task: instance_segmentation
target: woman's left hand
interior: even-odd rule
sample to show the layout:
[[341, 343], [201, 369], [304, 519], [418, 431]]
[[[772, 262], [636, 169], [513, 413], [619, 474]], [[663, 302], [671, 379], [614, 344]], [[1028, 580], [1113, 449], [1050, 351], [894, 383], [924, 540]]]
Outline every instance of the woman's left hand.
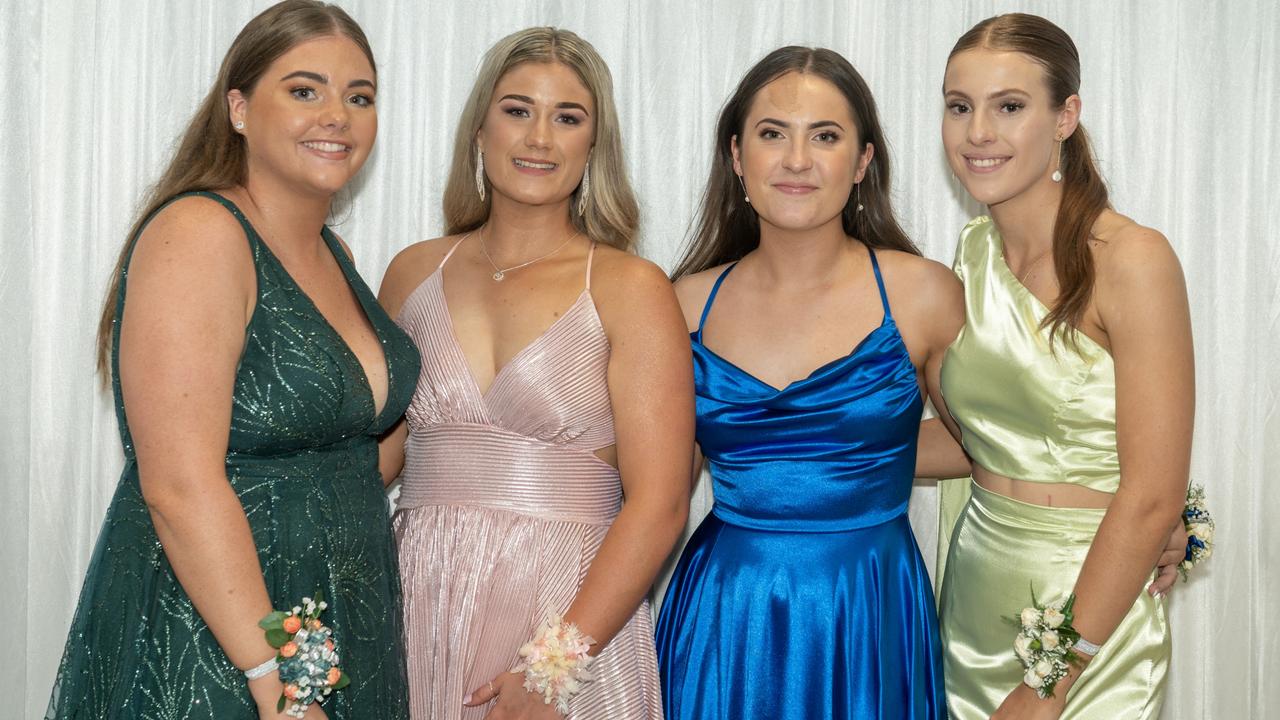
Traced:
[[991, 717], [991, 720], [1057, 720], [1065, 707], [1066, 690], [1060, 682], [1054, 696], [1042, 699], [1038, 697], [1037, 692], [1022, 682], [1008, 695]]
[[497, 698], [494, 706], [485, 716], [485, 720], [561, 720], [562, 717], [553, 704], [544, 703], [543, 696], [528, 691], [523, 687], [524, 677], [522, 673], [504, 672], [488, 683], [472, 691], [464, 700], [463, 705], [469, 707], [477, 707]]

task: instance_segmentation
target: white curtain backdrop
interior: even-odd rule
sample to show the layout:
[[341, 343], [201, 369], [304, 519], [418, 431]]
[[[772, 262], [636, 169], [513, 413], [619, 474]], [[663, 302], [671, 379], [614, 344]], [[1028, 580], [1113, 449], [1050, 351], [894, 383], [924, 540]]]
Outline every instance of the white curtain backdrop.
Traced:
[[[941, 79], [949, 46], [972, 23], [1001, 11], [1026, 10], [1050, 17], [1073, 35], [1084, 60], [1084, 115], [1119, 210], [1166, 233], [1184, 262], [1196, 337], [1198, 401], [1192, 475], [1205, 484], [1218, 525], [1216, 556], [1190, 584], [1178, 586], [1170, 602], [1176, 643], [1166, 719], [1275, 717], [1280, 700], [1280, 625], [1276, 618], [1280, 537], [1272, 511], [1280, 510], [1280, 242], [1280, 139], [1280, 4], [1267, 0], [1219, 2], [991, 1], [938, 2], [495, 0], [347, 0], [342, 4], [367, 29], [379, 61], [380, 138], [371, 161], [334, 219], [373, 286], [398, 248], [441, 232], [440, 202], [456, 119], [482, 52], [501, 36], [524, 26], [550, 24], [573, 29], [594, 43], [613, 69], [631, 174], [645, 214], [639, 253], [672, 268], [707, 174], [715, 113], [741, 74], [769, 49], [791, 43], [828, 46], [851, 58], [876, 93], [896, 165], [895, 199], [905, 226], [928, 256], [950, 263], [956, 233], [975, 208], [949, 174], [940, 147]], [[111, 401], [94, 375], [93, 336], [108, 273], [144, 187], [155, 179], [235, 33], [267, 0], [6, 0], [0, 2], [3, 171], [0, 176], [0, 310], [12, 332], [0, 340], [0, 519], [1, 717], [41, 717], [91, 550], [119, 471], [121, 455]], [[911, 518], [930, 562], [937, 534], [934, 489], [923, 485], [915, 493]], [[710, 497], [703, 486], [695, 499], [695, 517], [706, 511]]]

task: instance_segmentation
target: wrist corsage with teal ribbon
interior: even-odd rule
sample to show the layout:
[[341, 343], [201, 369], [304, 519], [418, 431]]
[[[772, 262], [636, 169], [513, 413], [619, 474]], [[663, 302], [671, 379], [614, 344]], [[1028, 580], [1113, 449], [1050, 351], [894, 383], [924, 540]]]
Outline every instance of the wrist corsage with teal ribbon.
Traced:
[[1215, 523], [1207, 508], [1203, 485], [1192, 483], [1188, 489], [1186, 503], [1183, 514], [1183, 523], [1188, 536], [1188, 540], [1184, 559], [1178, 566], [1178, 571], [1184, 582], [1188, 579], [1188, 573], [1195, 566], [1207, 560], [1212, 554]]
[[301, 604], [288, 611], [275, 611], [263, 618], [258, 625], [265, 630], [267, 642], [276, 649], [279, 674], [284, 690], [277, 704], [277, 712], [283, 711], [291, 717], [302, 718], [311, 702], [322, 702], [331, 692], [342, 688], [349, 684], [351, 678], [338, 667], [340, 660], [332, 634], [332, 630], [320, 621], [319, 616], [328, 606], [318, 591], [314, 598], [304, 597]]
[[1025, 670], [1023, 682], [1036, 691], [1040, 699], [1053, 696], [1056, 684], [1068, 674], [1071, 665], [1081, 661], [1074, 648], [1081, 635], [1072, 625], [1075, 594], [1069, 595], [1065, 601], [1043, 605], [1038, 603], [1032, 590], [1032, 606], [1023, 609], [1019, 617], [1008, 619], [1021, 628], [1014, 641], [1014, 649]]

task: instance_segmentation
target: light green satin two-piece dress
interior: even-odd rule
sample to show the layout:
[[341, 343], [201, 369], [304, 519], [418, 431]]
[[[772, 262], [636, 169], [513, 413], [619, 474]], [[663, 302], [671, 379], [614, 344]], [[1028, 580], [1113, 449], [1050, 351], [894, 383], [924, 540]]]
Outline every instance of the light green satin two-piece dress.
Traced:
[[[1002, 476], [1025, 481], [1074, 484], [1113, 494], [1121, 482], [1115, 427], [1115, 369], [1108, 351], [1079, 332], [1076, 346], [1057, 337], [1051, 350], [1048, 330], [1039, 324], [1049, 310], [1018, 281], [1005, 263], [1001, 238], [990, 218], [978, 217], [963, 229], [954, 267], [965, 287], [966, 325], [949, 350], [942, 369], [941, 384], [948, 409], [962, 430], [963, 445], [975, 464]], [[948, 703], [952, 719], [988, 718], [1021, 680], [1024, 670], [1012, 647], [1017, 628], [1005, 620], [1031, 604], [1031, 590], [1042, 604], [1063, 599], [1071, 592], [1105, 510], [1040, 506], [1016, 501], [965, 480], [944, 482], [941, 498], [942, 538], [951, 537], [941, 564], [940, 619]], [[1155, 718], [1162, 704], [1171, 649], [1169, 625], [1164, 605], [1144, 591], [1069, 693], [1062, 720], [1104, 718]]]

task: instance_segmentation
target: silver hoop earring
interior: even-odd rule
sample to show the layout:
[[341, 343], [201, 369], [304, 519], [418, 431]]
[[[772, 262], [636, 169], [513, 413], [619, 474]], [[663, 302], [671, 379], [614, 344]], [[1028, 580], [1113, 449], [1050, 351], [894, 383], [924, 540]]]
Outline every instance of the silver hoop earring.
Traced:
[[744, 200], [747, 204], [751, 203], [749, 196], [745, 187], [745, 183], [742, 175], [737, 175], [741, 188], [742, 188]]
[[1058, 150], [1057, 167], [1051, 175], [1051, 180], [1056, 183], [1061, 183], [1063, 179], [1063, 175], [1061, 171], [1062, 165], [1062, 159], [1063, 145], [1065, 138], [1059, 135], [1056, 139], [1058, 143]]
[[860, 201], [860, 183], [855, 183], [854, 188], [854, 195], [855, 211], [859, 213], [865, 210], [864, 205]]
[[237, 130], [243, 130], [245, 126], [245, 121], [236, 121], [233, 126]]
[[590, 161], [589, 159], [584, 167], [584, 173], [580, 185], [579, 195], [577, 207], [577, 212], [579, 216], [584, 216], [588, 205], [590, 192]]
[[485, 185], [485, 180], [483, 154], [481, 149], [477, 147], [476, 156], [476, 163], [475, 182], [480, 201], [484, 202], [486, 194]]

